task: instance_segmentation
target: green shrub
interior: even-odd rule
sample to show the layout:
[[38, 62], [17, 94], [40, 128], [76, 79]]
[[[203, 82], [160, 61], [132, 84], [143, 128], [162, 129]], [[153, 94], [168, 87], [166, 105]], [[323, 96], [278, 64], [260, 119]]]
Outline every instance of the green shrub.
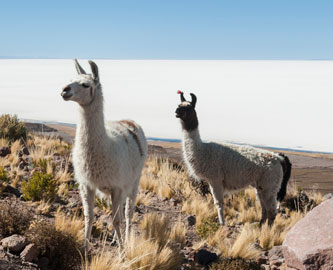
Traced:
[[22, 191], [24, 199], [29, 200], [36, 201], [43, 200], [47, 201], [51, 201], [55, 200], [57, 192], [57, 186], [56, 181], [51, 174], [47, 174], [36, 171], [28, 181], [29, 182], [22, 182]]
[[61, 231], [56, 229], [55, 225], [50, 223], [43, 220], [38, 221], [33, 223], [30, 227], [26, 234], [28, 240], [36, 245], [40, 251], [42, 256], [47, 257], [50, 261], [50, 266], [54, 269], [59, 269], [68, 270], [77, 269], [80, 264], [81, 260], [80, 249], [80, 243], [77, 242], [73, 235], [68, 232]]
[[218, 230], [220, 226], [218, 222], [216, 217], [212, 216], [209, 217], [204, 219], [203, 220], [200, 225], [197, 226], [196, 229], [198, 235], [202, 238], [206, 238], [211, 235], [212, 235]]
[[42, 173], [46, 174], [47, 173], [48, 165], [49, 164], [50, 164], [52, 169], [52, 173], [54, 174], [56, 169], [56, 165], [49, 160], [51, 159], [48, 159], [42, 158], [38, 160], [33, 162], [35, 168], [36, 167], [40, 169]]
[[0, 138], [5, 138], [12, 142], [17, 140], [20, 139], [26, 140], [27, 136], [27, 130], [24, 124], [18, 120], [17, 116], [15, 115], [12, 116], [8, 114], [5, 114], [0, 116]]
[[7, 174], [6, 170], [2, 167], [0, 165], [0, 181], [7, 182], [11, 181], [10, 180], [7, 175]]
[[23, 208], [18, 205], [12, 204], [10, 205], [8, 202], [2, 201], [0, 203], [0, 239], [9, 236], [13, 234], [18, 234], [23, 235], [29, 226], [32, 219], [32, 215], [27, 209]]
[[226, 270], [224, 269], [233, 270], [260, 270], [261, 266], [257, 263], [255, 261], [247, 260], [246, 260], [242, 258], [221, 258], [220, 257], [219, 262], [212, 264], [212, 266], [208, 269], [213, 270]]

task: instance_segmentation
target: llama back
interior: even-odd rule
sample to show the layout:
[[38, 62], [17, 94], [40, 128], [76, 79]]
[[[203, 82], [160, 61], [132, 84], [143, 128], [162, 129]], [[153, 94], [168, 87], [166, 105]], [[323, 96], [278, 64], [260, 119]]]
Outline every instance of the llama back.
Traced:
[[[276, 171], [276, 175], [281, 173], [281, 163], [282, 157], [275, 153], [268, 151], [247, 146], [241, 146], [230, 144], [204, 143], [197, 149], [191, 149], [187, 155], [187, 164], [191, 166], [194, 173], [201, 178], [218, 179], [221, 181], [227, 190], [235, 190], [243, 188], [245, 186], [258, 182], [264, 174], [272, 171], [272, 167]], [[201, 160], [195, 160], [200, 156]]]
[[107, 132], [110, 136], [116, 140], [123, 142], [121, 151], [128, 149], [128, 154], [133, 157], [137, 160], [145, 160], [147, 156], [147, 143], [145, 135], [142, 128], [135, 121], [131, 120], [120, 120], [122, 121], [107, 122], [106, 125]]

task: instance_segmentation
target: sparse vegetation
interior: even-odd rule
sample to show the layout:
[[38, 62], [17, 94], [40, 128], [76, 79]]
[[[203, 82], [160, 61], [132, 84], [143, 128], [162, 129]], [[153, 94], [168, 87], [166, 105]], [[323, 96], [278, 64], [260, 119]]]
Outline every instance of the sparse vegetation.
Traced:
[[19, 234], [23, 235], [29, 226], [30, 223], [32, 219], [32, 215], [31, 214], [28, 210], [20, 208], [15, 203], [11, 205], [7, 202], [0, 202], [0, 239], [9, 236], [13, 234]]
[[[42, 255], [48, 257], [53, 267], [60, 269], [76, 269], [81, 265], [81, 270], [131, 270], [142, 269], [147, 270], [178, 269], [183, 261], [182, 249], [192, 240], [187, 237], [191, 234], [196, 234], [196, 242], [192, 242], [194, 250], [204, 246], [218, 253], [220, 259], [208, 269], [260, 269], [253, 259], [266, 250], [281, 244], [290, 228], [309, 211], [324, 200], [323, 196], [315, 192], [307, 192], [292, 186], [289, 190], [285, 200], [281, 205], [282, 210], [277, 216], [273, 226], [266, 224], [259, 227], [261, 209], [254, 189], [250, 188], [225, 197], [225, 212], [226, 226], [220, 227], [217, 220], [217, 216], [212, 197], [204, 182], [191, 182], [186, 171], [168, 160], [151, 156], [147, 161], [140, 184], [140, 188], [136, 201], [136, 212], [133, 219], [135, 230], [131, 232], [130, 240], [119, 258], [117, 248], [109, 245], [113, 228], [103, 218], [97, 218], [94, 223], [93, 232], [95, 239], [94, 253], [82, 260], [79, 253], [83, 240], [84, 225], [81, 205], [72, 199], [73, 193], [78, 195], [77, 187], [72, 180], [73, 174], [69, 152], [71, 146], [56, 138], [36, 136], [32, 135], [25, 142], [0, 139], [0, 145], [9, 146], [12, 153], [0, 159], [0, 192], [9, 185], [21, 191], [26, 202], [20, 202], [33, 208], [12, 205], [2, 200], [0, 202], [0, 236], [5, 237], [14, 233], [25, 235], [41, 249]], [[107, 199], [96, 198], [95, 205], [98, 216], [112, 214], [112, 207]], [[189, 228], [185, 223], [185, 215], [194, 215], [196, 219], [195, 227]], [[32, 214], [47, 216], [48, 221], [42, 220], [32, 223]], [[59, 196], [59, 201], [65, 202], [57, 211], [52, 202]], [[169, 212], [163, 210], [164, 205], [172, 205]], [[29, 155], [22, 155], [24, 147], [28, 149]], [[100, 240], [104, 238], [104, 245]]]
[[204, 219], [201, 223], [201, 224], [196, 227], [196, 230], [198, 234], [201, 238], [206, 238], [209, 236], [213, 235], [218, 230], [220, 226], [216, 217], [212, 216], [209, 217]]
[[242, 258], [238, 257], [239, 258], [221, 258], [218, 260], [220, 261], [211, 265], [210, 270], [220, 270], [224, 269], [231, 270], [260, 270], [261, 268], [259, 264], [254, 261], [246, 260]]
[[50, 261], [50, 265], [56, 269], [72, 270], [77, 268], [81, 261], [80, 249], [80, 245], [76, 238], [70, 232], [62, 230], [58, 230], [55, 225], [43, 220], [38, 220], [33, 223], [30, 227], [26, 234], [30, 242], [34, 243], [38, 247], [41, 252], [41, 255], [47, 257]]
[[17, 116], [15, 115], [12, 116], [8, 114], [4, 114], [0, 116], [0, 138], [3, 138], [13, 142], [17, 140], [26, 140], [27, 136], [27, 130], [24, 124], [18, 120]]
[[0, 165], [0, 183], [1, 181], [6, 182], [8, 183], [10, 180], [7, 175], [7, 171], [2, 167]]
[[42, 173], [38, 171], [35, 171], [32, 176], [28, 181], [29, 182], [22, 182], [22, 191], [23, 195], [26, 200], [38, 201], [40, 200], [51, 201], [55, 200], [57, 192], [57, 186], [56, 182], [51, 174]]
[[83, 233], [84, 229], [84, 222], [82, 218], [75, 215], [70, 217], [68, 217], [58, 209], [55, 216], [55, 226], [58, 231], [61, 231], [65, 233], [68, 233], [73, 236], [77, 243], [83, 243], [84, 235]]

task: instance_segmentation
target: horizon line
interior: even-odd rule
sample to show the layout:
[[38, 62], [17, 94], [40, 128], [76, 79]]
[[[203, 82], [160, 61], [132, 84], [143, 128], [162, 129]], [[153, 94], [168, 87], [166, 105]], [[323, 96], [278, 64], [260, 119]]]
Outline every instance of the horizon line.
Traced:
[[89, 58], [83, 57], [85, 58], [76, 57], [72, 58], [68, 57], [61, 58], [63, 57], [28, 57], [0, 56], [0, 60], [56, 60], [71, 60], [75, 58], [80, 59], [90, 59], [105, 60], [128, 61], [134, 61], [132, 60], [139, 61], [333, 61], [333, 58], [303, 59], [259, 59], [261, 58], [255, 59], [256, 58], [250, 59], [245, 59], [219, 58], [215, 59], [209, 58], [185, 59], [187, 58], [181, 59], [183, 58], [170, 58], [172, 59], [164, 58], [115, 58], [87, 57]]

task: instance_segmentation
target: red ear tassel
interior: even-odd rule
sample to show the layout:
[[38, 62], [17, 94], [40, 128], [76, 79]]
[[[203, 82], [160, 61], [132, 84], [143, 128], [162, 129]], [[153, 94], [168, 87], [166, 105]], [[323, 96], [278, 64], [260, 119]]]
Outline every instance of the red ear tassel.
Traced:
[[183, 91], [179, 90], [178, 89], [177, 94], [182, 94], [182, 92]]

